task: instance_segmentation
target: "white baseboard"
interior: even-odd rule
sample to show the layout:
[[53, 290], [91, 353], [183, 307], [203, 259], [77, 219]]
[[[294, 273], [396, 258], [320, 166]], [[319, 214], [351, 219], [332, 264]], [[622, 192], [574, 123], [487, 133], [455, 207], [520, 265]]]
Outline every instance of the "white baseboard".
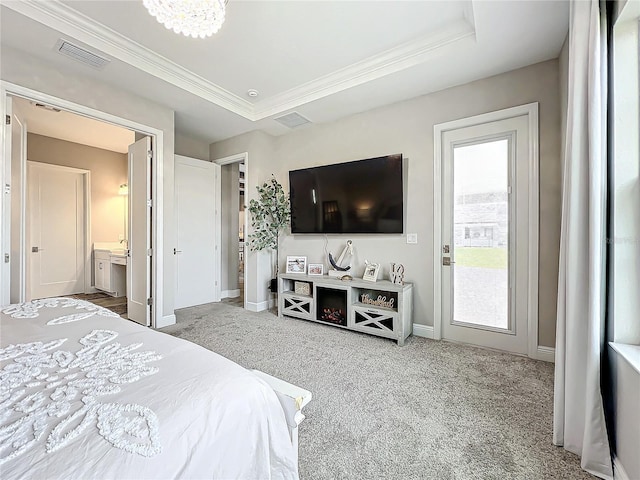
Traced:
[[413, 332], [412, 332], [414, 336], [423, 337], [431, 339], [435, 338], [434, 337], [434, 327], [426, 325], [418, 324], [414, 323], [413, 326]]
[[257, 302], [259, 303], [252, 302], [248, 302], [247, 300], [246, 305], [246, 309], [250, 311], [257, 312], [264, 311], [262, 310], [267, 310], [269, 307], [269, 301]]
[[175, 314], [171, 314], [171, 315], [162, 316], [160, 320], [156, 322], [155, 328], [161, 328], [176, 324], [176, 318]]
[[246, 302], [246, 309], [250, 311], [257, 312], [258, 312], [272, 308], [275, 304], [275, 300], [273, 299], [269, 299], [269, 300], [256, 303], [254, 302]]
[[622, 465], [622, 464], [618, 458], [619, 457], [614, 457], [613, 461], [614, 475], [614, 480], [631, 480], [631, 477], [627, 474]]
[[[553, 363], [555, 362], [555, 348], [551, 347], [542, 346], [538, 346], [534, 358], [538, 360], [545, 361]], [[412, 333], [414, 336], [427, 338], [432, 339], [434, 338], [434, 327], [426, 325], [419, 324], [413, 323], [413, 331]]]
[[266, 308], [265, 307], [261, 305], [265, 303], [265, 302], [256, 303], [247, 301], [246, 304], [246, 309], [253, 312], [258, 312], [263, 310]]
[[548, 362], [555, 363], [555, 348], [551, 347], [542, 346], [538, 346], [536, 352], [535, 359]]
[[240, 296], [240, 289], [236, 289], [234, 290], [226, 290], [221, 292], [221, 298], [235, 298]]

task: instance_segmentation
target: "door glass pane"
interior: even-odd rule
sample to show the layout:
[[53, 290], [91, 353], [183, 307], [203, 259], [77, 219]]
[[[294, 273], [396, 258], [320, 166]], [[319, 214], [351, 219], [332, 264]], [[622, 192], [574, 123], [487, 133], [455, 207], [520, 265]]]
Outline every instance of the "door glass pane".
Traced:
[[462, 322], [482, 326], [505, 329], [509, 329], [509, 268], [509, 213], [508, 190], [509, 166], [509, 143], [508, 138], [471, 145], [454, 147], [453, 164], [453, 262], [453, 322]]

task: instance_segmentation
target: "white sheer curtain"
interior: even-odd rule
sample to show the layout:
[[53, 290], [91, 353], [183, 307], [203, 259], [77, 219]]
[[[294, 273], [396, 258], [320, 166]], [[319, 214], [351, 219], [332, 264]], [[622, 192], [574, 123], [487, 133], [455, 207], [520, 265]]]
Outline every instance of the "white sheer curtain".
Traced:
[[580, 456], [582, 468], [602, 478], [612, 478], [612, 465], [605, 423], [600, 383], [600, 359], [604, 344], [604, 291], [605, 267], [604, 262], [606, 227], [605, 218], [606, 172], [606, 99], [607, 95], [606, 30], [598, 0], [571, 1], [569, 40], [567, 124], [563, 171], [563, 193], [559, 275], [554, 404], [554, 443]]

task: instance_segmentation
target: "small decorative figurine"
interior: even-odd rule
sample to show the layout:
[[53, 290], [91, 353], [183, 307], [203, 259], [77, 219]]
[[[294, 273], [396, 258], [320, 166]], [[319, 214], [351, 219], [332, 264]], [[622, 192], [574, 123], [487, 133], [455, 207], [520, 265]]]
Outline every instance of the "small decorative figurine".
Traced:
[[395, 284], [404, 285], [404, 266], [401, 264], [392, 263], [390, 271], [390, 281]]
[[351, 267], [350, 262], [345, 263], [345, 257], [349, 254], [349, 260], [353, 259], [353, 242], [350, 240], [348, 240], [345, 247], [341, 253], [337, 260], [335, 260], [332, 254], [328, 252], [328, 260], [332, 268], [328, 272], [329, 276], [340, 278], [347, 275]]

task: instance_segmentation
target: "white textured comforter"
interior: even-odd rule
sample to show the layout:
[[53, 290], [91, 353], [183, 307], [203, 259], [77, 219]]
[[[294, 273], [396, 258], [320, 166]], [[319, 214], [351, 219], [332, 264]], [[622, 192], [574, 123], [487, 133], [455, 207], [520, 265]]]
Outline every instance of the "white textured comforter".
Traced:
[[4, 479], [32, 478], [37, 479], [164, 479], [175, 478], [256, 479], [297, 478], [297, 466], [283, 411], [273, 390], [248, 371], [223, 357], [191, 343], [134, 324], [88, 302], [66, 299], [48, 299], [4, 307], [0, 316], [0, 476]]

